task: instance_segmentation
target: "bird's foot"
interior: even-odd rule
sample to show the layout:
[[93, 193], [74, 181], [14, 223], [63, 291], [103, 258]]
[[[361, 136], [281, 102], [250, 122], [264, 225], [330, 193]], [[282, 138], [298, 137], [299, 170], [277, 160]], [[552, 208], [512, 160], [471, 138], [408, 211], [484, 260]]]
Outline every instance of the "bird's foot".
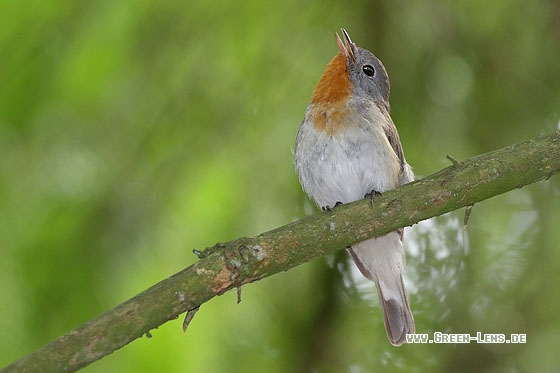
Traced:
[[364, 198], [369, 198], [371, 202], [371, 204], [373, 204], [376, 196], [383, 196], [383, 193], [376, 190], [372, 190], [371, 192], [365, 194]]
[[328, 211], [330, 212], [335, 208], [343, 204], [342, 202], [338, 201], [337, 201], [334, 206], [335, 207], [332, 207], [328, 205], [321, 207], [321, 210], [324, 211]]

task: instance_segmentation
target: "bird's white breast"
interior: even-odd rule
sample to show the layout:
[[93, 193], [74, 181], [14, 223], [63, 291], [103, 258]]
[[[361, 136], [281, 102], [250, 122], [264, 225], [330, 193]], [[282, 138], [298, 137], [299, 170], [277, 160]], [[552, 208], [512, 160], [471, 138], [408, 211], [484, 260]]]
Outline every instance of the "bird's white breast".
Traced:
[[343, 120], [349, 120], [353, 122], [340, 127], [344, 130], [330, 134], [325, 131], [318, 130], [309, 119], [309, 112], [314, 109], [309, 107], [305, 118], [299, 129], [296, 141], [295, 156], [296, 167], [303, 189], [320, 207], [327, 206], [334, 206], [336, 202], [348, 203], [363, 198], [365, 194], [373, 190], [381, 192], [397, 187], [400, 169], [400, 163], [398, 157], [392, 148], [384, 132], [385, 122], [390, 119], [382, 113], [376, 105], [372, 103], [349, 103], [350, 115]]

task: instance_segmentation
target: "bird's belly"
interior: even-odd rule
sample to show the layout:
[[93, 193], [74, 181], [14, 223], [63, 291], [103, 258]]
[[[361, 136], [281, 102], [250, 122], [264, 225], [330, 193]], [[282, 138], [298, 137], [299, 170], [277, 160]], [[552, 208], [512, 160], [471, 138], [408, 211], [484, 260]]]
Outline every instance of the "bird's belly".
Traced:
[[309, 128], [301, 133], [298, 140], [305, 143], [296, 146], [296, 166], [303, 188], [319, 206], [333, 206], [338, 202], [347, 203], [361, 199], [373, 190], [383, 192], [397, 186], [400, 167], [398, 159], [382, 130], [371, 127], [366, 128], [354, 127], [335, 135], [331, 135]]

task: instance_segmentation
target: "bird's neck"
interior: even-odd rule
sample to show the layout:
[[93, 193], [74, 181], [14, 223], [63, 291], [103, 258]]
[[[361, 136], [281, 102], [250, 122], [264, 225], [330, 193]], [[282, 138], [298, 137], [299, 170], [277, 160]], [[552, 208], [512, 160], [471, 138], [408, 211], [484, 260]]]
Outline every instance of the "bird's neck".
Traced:
[[346, 64], [346, 57], [340, 52], [330, 61], [313, 92], [307, 114], [307, 118], [313, 125], [317, 131], [325, 132], [331, 136], [341, 131], [353, 122], [347, 119], [350, 113], [347, 103], [351, 95], [352, 86], [348, 76]]
[[322, 104], [327, 103], [331, 104], [342, 100], [346, 100], [351, 93], [352, 86], [348, 76], [346, 61], [346, 57], [342, 53], [338, 53], [329, 63], [314, 90], [311, 99], [311, 104]]

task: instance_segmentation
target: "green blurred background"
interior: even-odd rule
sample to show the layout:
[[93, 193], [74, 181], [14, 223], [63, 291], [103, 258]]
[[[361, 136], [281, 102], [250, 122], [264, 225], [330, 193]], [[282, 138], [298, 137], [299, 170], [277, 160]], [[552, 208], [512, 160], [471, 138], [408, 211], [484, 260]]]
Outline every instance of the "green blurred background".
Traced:
[[[256, 1], [27, 1], [3, 0], [0, 5], [0, 364], [2, 367], [196, 261], [192, 249], [269, 230], [315, 211], [300, 189], [293, 167], [292, 145], [313, 88], [328, 61], [338, 51], [333, 33], [345, 26], [356, 43], [373, 51], [385, 64], [392, 81], [392, 111], [409, 161], [420, 178], [447, 166], [446, 153], [460, 160], [556, 130], [560, 119], [560, 3], [555, 1], [477, 0], [462, 3], [431, 1]], [[467, 231], [463, 230], [464, 209], [407, 229], [407, 282], [418, 333], [525, 333], [527, 344], [417, 344], [394, 348], [388, 343], [373, 286], [358, 277], [342, 253], [244, 287], [240, 305], [233, 291], [204, 304], [185, 335], [177, 319], [86, 368], [85, 372], [283, 372], [296, 371], [341, 372], [554, 371], [560, 366], [558, 343], [560, 336], [560, 228], [559, 177], [475, 205]]]

